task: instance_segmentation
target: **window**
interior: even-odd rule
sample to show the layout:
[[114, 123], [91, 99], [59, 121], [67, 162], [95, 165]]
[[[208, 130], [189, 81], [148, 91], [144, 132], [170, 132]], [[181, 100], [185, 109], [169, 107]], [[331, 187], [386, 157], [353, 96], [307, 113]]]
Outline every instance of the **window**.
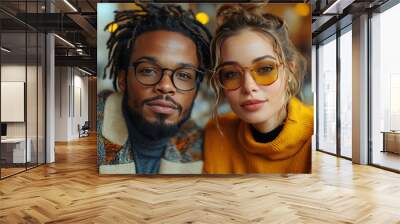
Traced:
[[352, 158], [352, 34], [351, 25], [348, 28], [344, 30], [342, 35], [340, 37], [340, 155], [345, 157]]
[[336, 154], [336, 90], [336, 75], [337, 77], [336, 68], [336, 36], [333, 36], [324, 43], [320, 44], [317, 51], [318, 75], [317, 79], [318, 81], [318, 106], [317, 110], [318, 116], [318, 142], [317, 149]]
[[399, 45], [400, 34], [399, 30], [395, 28], [400, 20], [400, 3], [382, 13], [374, 15], [371, 19], [371, 70], [371, 97], [370, 101], [371, 107], [370, 115], [371, 123], [372, 159], [373, 164], [393, 169], [400, 170], [400, 136], [400, 103], [399, 99], [400, 93], [400, 72], [399, 61], [400, 43]]

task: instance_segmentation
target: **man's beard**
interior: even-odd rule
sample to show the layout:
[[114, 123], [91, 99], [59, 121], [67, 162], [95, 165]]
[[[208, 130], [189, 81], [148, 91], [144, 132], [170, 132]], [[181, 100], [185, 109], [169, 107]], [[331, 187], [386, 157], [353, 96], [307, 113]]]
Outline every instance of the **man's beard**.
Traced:
[[140, 103], [140, 105], [136, 105], [135, 104], [136, 108], [131, 108], [128, 103], [128, 95], [126, 90], [123, 99], [123, 106], [125, 111], [129, 113], [130, 121], [132, 126], [141, 134], [150, 140], [157, 140], [165, 138], [169, 138], [175, 136], [179, 131], [181, 127], [190, 117], [192, 109], [194, 104], [194, 99], [188, 111], [182, 111], [182, 109], [178, 110], [181, 113], [185, 113], [183, 118], [179, 120], [176, 124], [166, 124], [165, 122], [167, 115], [162, 114], [158, 114], [158, 119], [154, 122], [150, 122], [145, 119], [142, 113], [138, 112], [137, 110], [143, 107], [147, 101], [151, 101], [157, 99], [163, 99], [168, 100], [175, 103], [178, 107], [183, 108], [172, 100], [167, 97], [162, 96], [158, 96], [153, 98], [147, 99]]

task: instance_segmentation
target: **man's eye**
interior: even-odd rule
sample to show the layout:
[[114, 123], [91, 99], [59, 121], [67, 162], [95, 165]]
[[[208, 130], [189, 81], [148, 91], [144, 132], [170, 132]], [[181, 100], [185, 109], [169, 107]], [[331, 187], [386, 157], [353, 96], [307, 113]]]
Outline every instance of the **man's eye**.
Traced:
[[188, 81], [193, 79], [193, 75], [189, 73], [183, 72], [179, 72], [176, 74], [177, 78], [179, 78], [181, 80]]
[[152, 68], [143, 68], [139, 70], [139, 73], [143, 75], [149, 76], [156, 75], [157, 73], [156, 69]]
[[266, 74], [270, 73], [273, 69], [273, 67], [271, 66], [265, 66], [257, 69], [257, 73], [262, 74]]

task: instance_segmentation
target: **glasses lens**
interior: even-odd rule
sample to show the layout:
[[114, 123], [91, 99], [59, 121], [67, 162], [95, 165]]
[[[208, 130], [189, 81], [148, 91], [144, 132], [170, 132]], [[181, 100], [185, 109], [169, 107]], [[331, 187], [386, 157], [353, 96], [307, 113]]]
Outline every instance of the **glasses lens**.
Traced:
[[143, 84], [146, 85], [152, 85], [158, 82], [161, 76], [161, 71], [160, 67], [154, 64], [147, 62], [142, 62], [138, 64], [137, 63], [135, 73], [138, 81]]
[[276, 63], [272, 61], [262, 61], [253, 65], [252, 71], [252, 75], [257, 84], [262, 85], [269, 85], [273, 83], [277, 80], [278, 76], [278, 67]]
[[196, 70], [192, 68], [181, 68], [176, 70], [173, 76], [173, 81], [176, 87], [177, 88], [185, 91], [194, 89], [196, 84]]
[[229, 90], [233, 90], [239, 88], [241, 84], [241, 79], [242, 73], [241, 69], [237, 66], [233, 65], [224, 65], [217, 70], [218, 80], [221, 86], [225, 89]]

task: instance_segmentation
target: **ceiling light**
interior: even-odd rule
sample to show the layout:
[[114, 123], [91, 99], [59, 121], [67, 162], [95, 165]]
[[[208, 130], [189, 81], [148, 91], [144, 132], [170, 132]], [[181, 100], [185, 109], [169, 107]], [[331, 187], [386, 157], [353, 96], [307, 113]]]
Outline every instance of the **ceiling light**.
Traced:
[[84, 73], [90, 76], [94, 75], [93, 74], [85, 70], [78, 67], [78, 71], [79, 70]]
[[334, 9], [335, 8], [340, 1], [341, 0], [337, 0], [326, 9], [324, 11], [322, 14], [327, 14], [331, 12], [333, 8]]
[[1, 49], [0, 47], [1, 51], [3, 51], [7, 53], [10, 53], [12, 51], [4, 47], [1, 47]]
[[73, 11], [78, 12], [78, 10], [69, 2], [67, 1], [69, 0], [64, 0], [64, 1]]
[[327, 9], [326, 8], [322, 14], [342, 14], [344, 9], [353, 3], [356, 0], [337, 0], [331, 4]]
[[75, 45], [65, 39], [60, 36], [56, 34], [53, 35], [68, 45], [73, 48], [75, 48]]

